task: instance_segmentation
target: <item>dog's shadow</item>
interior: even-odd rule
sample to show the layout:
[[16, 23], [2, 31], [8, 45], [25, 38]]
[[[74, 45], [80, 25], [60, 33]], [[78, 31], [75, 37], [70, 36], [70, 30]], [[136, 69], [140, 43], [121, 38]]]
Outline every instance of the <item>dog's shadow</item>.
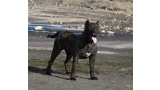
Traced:
[[[29, 72], [38, 73], [44, 75], [46, 75], [46, 68], [44, 69], [37, 67], [28, 66], [28, 70]], [[70, 78], [65, 78], [61, 76], [58, 76], [61, 75], [65, 76], [66, 75], [70, 76], [70, 74], [65, 74], [61, 72], [57, 71], [55, 71], [51, 70], [52, 75], [48, 75], [51, 76], [63, 79], [68, 80], [70, 80]], [[90, 80], [90, 78], [81, 77], [79, 76], [75, 76], [77, 77], [86, 79]], [[60, 74], [58, 75], [54, 75], [55, 74]]]

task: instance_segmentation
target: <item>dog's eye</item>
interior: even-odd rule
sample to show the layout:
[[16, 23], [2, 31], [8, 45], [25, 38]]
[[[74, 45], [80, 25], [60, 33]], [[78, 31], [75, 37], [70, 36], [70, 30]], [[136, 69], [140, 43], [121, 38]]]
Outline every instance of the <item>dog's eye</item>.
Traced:
[[89, 29], [93, 29], [93, 27], [91, 25]]

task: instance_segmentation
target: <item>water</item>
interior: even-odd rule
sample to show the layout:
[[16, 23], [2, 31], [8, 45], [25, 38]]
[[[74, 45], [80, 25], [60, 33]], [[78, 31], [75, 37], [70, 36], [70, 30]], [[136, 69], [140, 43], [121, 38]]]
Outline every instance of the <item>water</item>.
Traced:
[[[69, 31], [74, 32], [74, 34], [78, 35], [82, 33], [83, 29], [77, 28], [70, 28], [66, 26], [64, 26], [57, 24], [34, 24], [30, 22], [28, 22], [28, 31], [31, 32], [35, 32], [50, 33], [56, 33], [58, 31]], [[100, 33], [96, 36], [101, 37], [118, 37], [113, 34], [110, 34], [107, 32], [105, 33]]]
[[57, 24], [34, 24], [30, 22], [28, 22], [28, 31], [31, 32], [38, 32], [51, 33], [55, 33], [55, 31], [61, 30], [65, 30], [69, 29], [69, 27], [65, 27]]

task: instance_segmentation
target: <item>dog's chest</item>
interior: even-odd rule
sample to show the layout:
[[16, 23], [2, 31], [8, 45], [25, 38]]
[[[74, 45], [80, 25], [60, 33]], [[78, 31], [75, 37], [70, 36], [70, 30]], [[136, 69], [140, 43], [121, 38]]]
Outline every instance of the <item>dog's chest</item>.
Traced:
[[80, 54], [79, 52], [79, 57], [80, 59], [84, 59], [88, 58], [91, 54], [93, 54], [97, 52], [97, 48], [93, 45], [89, 46], [90, 45], [87, 46], [81, 50]]
[[87, 45], [84, 49], [86, 52], [87, 53], [93, 53], [91, 52], [95, 51], [96, 47], [95, 45], [97, 44], [90, 45], [92, 44]]

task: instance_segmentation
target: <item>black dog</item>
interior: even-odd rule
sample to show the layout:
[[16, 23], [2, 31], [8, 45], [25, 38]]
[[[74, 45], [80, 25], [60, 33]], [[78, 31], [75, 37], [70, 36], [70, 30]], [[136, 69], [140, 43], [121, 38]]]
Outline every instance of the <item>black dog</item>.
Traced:
[[46, 74], [49, 75], [51, 75], [50, 70], [52, 64], [55, 59], [59, 54], [62, 51], [60, 50], [65, 50], [67, 56], [65, 62], [64, 61], [66, 73], [67, 74], [71, 73], [68, 71], [67, 64], [72, 57], [73, 55], [72, 69], [70, 79], [72, 80], [76, 80], [75, 75], [75, 62], [79, 59], [77, 58], [84, 59], [85, 59], [89, 57], [90, 71], [90, 76], [92, 80], [97, 80], [98, 78], [94, 76], [94, 67], [95, 57], [97, 53], [97, 43], [96, 45], [97, 40], [96, 38], [98, 30], [99, 30], [99, 24], [98, 20], [96, 23], [90, 23], [88, 19], [85, 24], [85, 28], [81, 35], [75, 35], [74, 33], [66, 31], [60, 31], [53, 35], [48, 35], [47, 37], [53, 38], [58, 37], [55, 40], [54, 44], [54, 48], [53, 48], [50, 60], [48, 63]]

